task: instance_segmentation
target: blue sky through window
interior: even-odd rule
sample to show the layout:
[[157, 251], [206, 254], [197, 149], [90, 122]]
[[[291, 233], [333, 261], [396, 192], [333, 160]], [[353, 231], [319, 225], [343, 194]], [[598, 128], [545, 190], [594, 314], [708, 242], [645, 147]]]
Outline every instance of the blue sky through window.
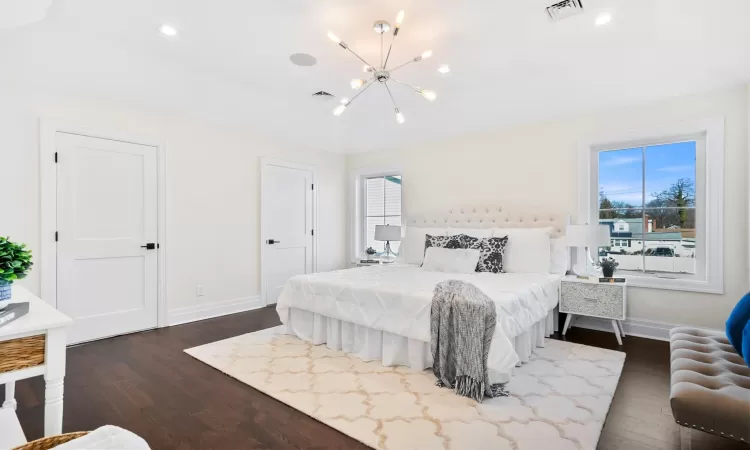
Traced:
[[[599, 185], [600, 189], [610, 201], [621, 201], [639, 208], [642, 203], [643, 179], [643, 152], [640, 147], [636, 148], [599, 152]], [[646, 203], [654, 199], [654, 194], [667, 189], [681, 178], [691, 179], [695, 184], [696, 172], [696, 141], [683, 142], [650, 146], [646, 148], [645, 165], [646, 187], [645, 191]]]

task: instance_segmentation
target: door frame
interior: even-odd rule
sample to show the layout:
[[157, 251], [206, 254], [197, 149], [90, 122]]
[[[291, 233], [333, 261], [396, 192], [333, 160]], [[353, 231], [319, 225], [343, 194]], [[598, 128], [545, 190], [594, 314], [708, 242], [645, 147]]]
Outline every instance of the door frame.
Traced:
[[155, 147], [157, 152], [157, 232], [159, 247], [157, 251], [157, 327], [167, 327], [166, 266], [167, 243], [166, 236], [166, 146], [160, 139], [148, 136], [136, 136], [114, 130], [102, 129], [64, 120], [41, 117], [39, 141], [40, 149], [40, 195], [41, 199], [40, 244], [40, 262], [38, 266], [41, 271], [41, 298], [52, 306], [57, 307], [57, 247], [55, 239], [57, 228], [57, 174], [55, 158], [56, 146], [56, 134], [60, 132], [88, 137], [97, 138]]
[[260, 214], [260, 238], [259, 242], [260, 248], [260, 284], [261, 298], [264, 306], [269, 305], [266, 301], [266, 289], [264, 273], [264, 268], [266, 265], [267, 252], [265, 243], [270, 237], [263, 218], [264, 195], [263, 188], [266, 175], [266, 168], [269, 166], [277, 166], [308, 171], [312, 173], [313, 186], [314, 184], [312, 203], [313, 201], [313, 216], [312, 220], [314, 233], [312, 243], [312, 274], [318, 271], [318, 239], [319, 235], [318, 216], [318, 204], [319, 188], [317, 180], [317, 172], [315, 166], [291, 161], [268, 157], [260, 157], [260, 200], [259, 204]]

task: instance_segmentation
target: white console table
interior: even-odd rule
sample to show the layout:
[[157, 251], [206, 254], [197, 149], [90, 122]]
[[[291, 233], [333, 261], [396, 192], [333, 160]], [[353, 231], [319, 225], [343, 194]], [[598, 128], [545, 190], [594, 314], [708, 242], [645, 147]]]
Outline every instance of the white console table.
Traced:
[[29, 302], [30, 306], [28, 314], [0, 328], [0, 359], [4, 358], [3, 346], [11, 345], [13, 341], [34, 338], [39, 342], [43, 339], [43, 358], [31, 366], [8, 371], [0, 372], [0, 385], [5, 385], [5, 398], [0, 416], [0, 448], [11, 448], [26, 442], [22, 432], [17, 436], [20, 430], [15, 413], [16, 406], [15, 395], [15, 381], [43, 374], [45, 383], [44, 435], [49, 436], [62, 433], [64, 379], [66, 360], [66, 344], [65, 327], [72, 323], [72, 319], [57, 310], [22, 287], [14, 284], [11, 302]]

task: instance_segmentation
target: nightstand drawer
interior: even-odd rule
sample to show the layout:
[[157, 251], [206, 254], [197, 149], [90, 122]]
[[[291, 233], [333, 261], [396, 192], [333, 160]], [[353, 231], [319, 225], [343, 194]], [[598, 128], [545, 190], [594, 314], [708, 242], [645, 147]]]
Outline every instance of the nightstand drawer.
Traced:
[[617, 284], [602, 284], [579, 282], [570, 282], [562, 281], [561, 287], [560, 312], [622, 320], [624, 319], [624, 313], [623, 309], [625, 285]]

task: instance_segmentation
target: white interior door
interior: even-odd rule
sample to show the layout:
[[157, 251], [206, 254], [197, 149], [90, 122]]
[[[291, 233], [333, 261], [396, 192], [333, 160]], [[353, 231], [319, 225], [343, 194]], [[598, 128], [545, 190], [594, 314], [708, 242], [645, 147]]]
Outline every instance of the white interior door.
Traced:
[[158, 251], [147, 244], [157, 245], [157, 151], [155, 147], [58, 132], [56, 136], [57, 163], [57, 308], [75, 320], [68, 332], [69, 344], [157, 327]]
[[263, 163], [262, 168], [262, 198], [261, 217], [262, 259], [261, 263], [262, 293], [265, 304], [275, 304], [286, 281], [295, 275], [313, 272], [314, 250], [313, 242], [314, 198], [313, 182], [314, 178], [312, 171], [299, 168], [286, 166], [281, 163]]

